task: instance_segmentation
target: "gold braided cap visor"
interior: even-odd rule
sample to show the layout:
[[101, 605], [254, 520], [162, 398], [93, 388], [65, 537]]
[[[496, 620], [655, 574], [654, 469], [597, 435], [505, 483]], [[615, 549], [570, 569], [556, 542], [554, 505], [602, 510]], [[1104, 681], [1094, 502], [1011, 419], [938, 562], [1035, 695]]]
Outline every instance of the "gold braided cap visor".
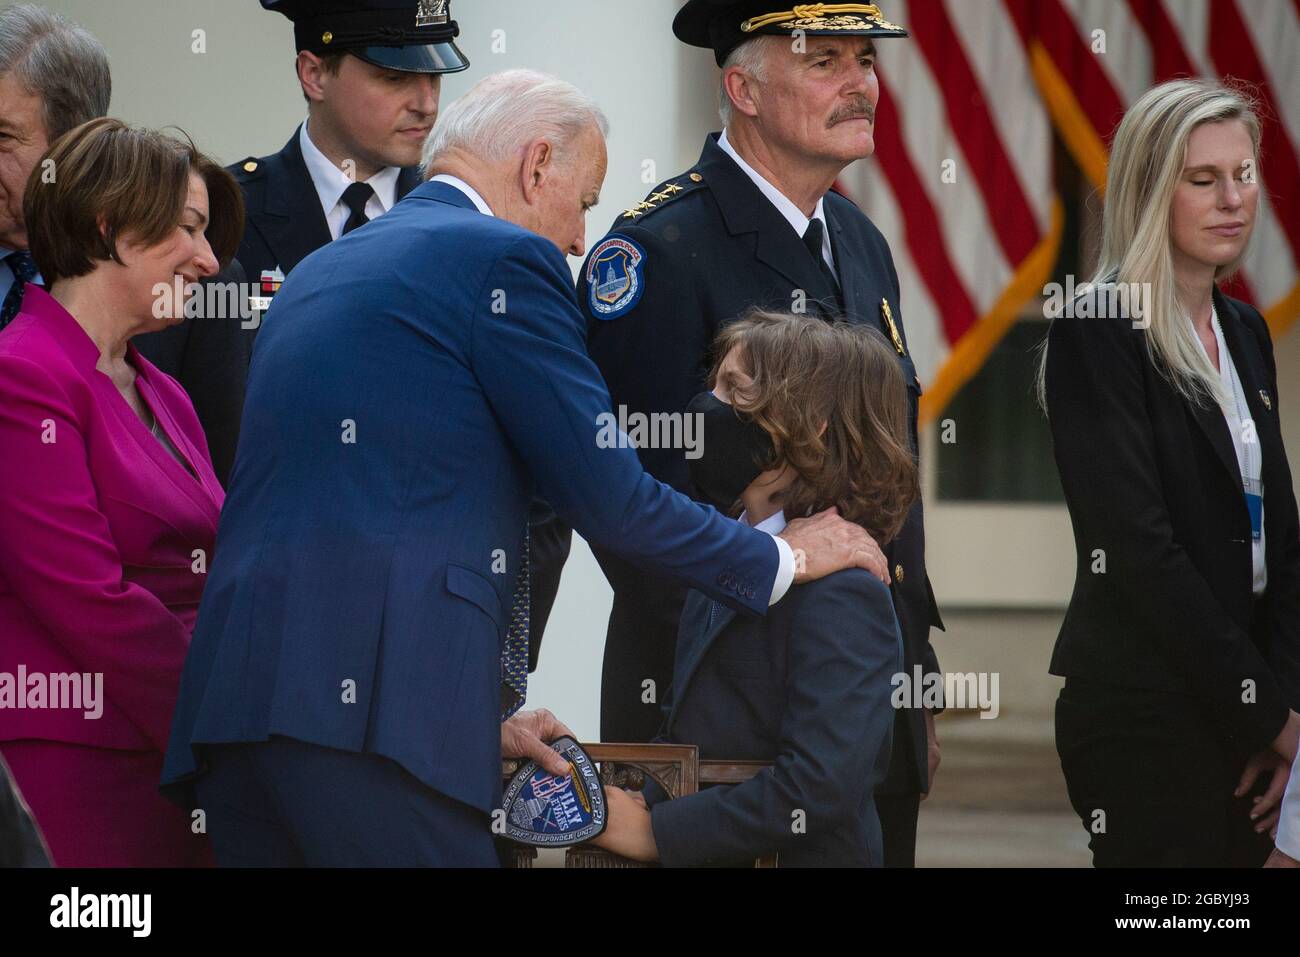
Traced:
[[857, 31], [865, 28], [905, 32], [905, 28], [885, 20], [880, 9], [876, 4], [834, 3], [796, 4], [792, 9], [765, 14], [747, 19], [740, 24], [741, 32], [750, 33], [768, 27], [792, 30], [843, 31]]

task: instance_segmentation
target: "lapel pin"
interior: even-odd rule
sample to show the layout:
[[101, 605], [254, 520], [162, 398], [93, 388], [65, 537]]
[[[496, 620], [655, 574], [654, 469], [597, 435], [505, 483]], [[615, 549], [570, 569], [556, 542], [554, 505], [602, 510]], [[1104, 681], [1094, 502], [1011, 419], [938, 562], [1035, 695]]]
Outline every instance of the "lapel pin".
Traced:
[[1270, 412], [1272, 408], [1271, 398], [1266, 390], [1259, 390], [1259, 395], [1265, 406]]

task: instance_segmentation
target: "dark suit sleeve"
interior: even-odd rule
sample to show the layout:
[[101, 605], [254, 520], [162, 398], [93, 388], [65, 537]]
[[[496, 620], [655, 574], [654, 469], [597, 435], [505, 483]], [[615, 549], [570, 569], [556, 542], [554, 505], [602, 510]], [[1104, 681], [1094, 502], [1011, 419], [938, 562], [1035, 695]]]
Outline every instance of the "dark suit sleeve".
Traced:
[[[660, 728], [649, 743], [654, 744], [673, 743], [667, 735], [668, 720], [673, 710], [675, 699], [675, 683], [669, 685], [660, 705], [662, 717]], [[655, 804], [668, 799], [668, 793], [652, 778], [647, 775], [642, 791], [642, 795], [648, 808], [653, 808]]]
[[[901, 669], [901, 644], [889, 590], [865, 573], [852, 570], [829, 577], [815, 595], [805, 596], [793, 619], [788, 646], [786, 708], [781, 724], [779, 754], [773, 766], [740, 785], [714, 788], [653, 805], [652, 824], [662, 863], [670, 867], [733, 863], [783, 851], [844, 827], [845, 819], [858, 812], [864, 796], [880, 783], [883, 762], [876, 761], [890, 737], [895, 713], [890, 701], [892, 676]], [[805, 815], [806, 832], [794, 827], [798, 811]]]
[[[705, 386], [712, 343], [719, 321], [730, 318], [709, 315], [693, 291], [699, 285], [681, 276], [691, 260], [683, 248], [690, 240], [686, 236], [671, 245], [649, 229], [628, 225], [610, 234], [631, 239], [644, 250], [644, 292], [634, 308], [612, 320], [593, 314], [585, 267], [578, 281], [578, 301], [588, 322], [588, 350], [608, 385], [614, 407], [626, 406], [630, 413], [681, 412]], [[684, 492], [690, 489], [689, 474], [683, 449], [640, 449], [641, 460], [652, 474]]]
[[[1279, 559], [1267, 567], [1270, 623], [1266, 655], [1282, 686], [1290, 709], [1300, 711], [1300, 526], [1291, 472], [1284, 448], [1280, 448], [1284, 481], [1281, 489], [1265, 489], [1267, 510], [1281, 509], [1288, 519], [1281, 524], [1285, 531], [1284, 540], [1274, 546]], [[1256, 310], [1241, 303], [1238, 307], [1254, 331], [1265, 359], [1272, 400], [1279, 413], [1280, 432], [1280, 398], [1278, 392], [1276, 366], [1272, 342], [1266, 322]]]
[[[1103, 550], [1106, 558], [1106, 585], [1144, 620], [1146, 629], [1131, 640], [1151, 640], [1247, 750], [1266, 748], [1284, 725], [1287, 707], [1280, 686], [1258, 648], [1215, 600], [1204, 578], [1174, 536], [1154, 451], [1156, 425], [1146, 412], [1145, 372], [1149, 362], [1142, 337], [1133, 333], [1126, 318], [1056, 318], [1049, 334], [1046, 380], [1049, 419], [1060, 475], [1081, 551]], [[1243, 702], [1243, 681], [1253, 680], [1258, 698], [1252, 703]]]
[[[236, 451], [249, 361], [248, 336], [237, 317], [207, 316], [194, 320], [183, 362], [180, 380], [190, 397], [203, 428], [216, 475], [223, 487], [227, 486]], [[234, 261], [215, 281], [241, 283], [246, 279], [239, 261]]]
[[531, 235], [514, 241], [494, 264], [480, 292], [471, 331], [471, 360], [474, 372], [497, 419], [534, 478], [540, 494], [564, 521], [589, 540], [654, 572], [691, 585], [731, 607], [753, 614], [765, 614], [779, 565], [779, 551], [773, 539], [687, 499], [645, 473], [633, 451], [602, 439], [609, 436], [610, 402], [603, 380], [586, 352], [582, 320], [574, 298], [571, 273], [555, 245]]
[[[930, 639], [931, 628], [944, 629], [927, 571], [925, 582], [925, 619], [924, 636], [921, 641], [919, 660], [924, 674], [941, 673], [936, 651]], [[891, 250], [882, 234], [871, 224], [877, 248], [881, 251], [895, 302], [902, 306], [901, 288]], [[912, 447], [920, 462], [920, 445], [918, 433], [919, 401], [909, 387], [910, 428]], [[917, 519], [919, 534], [924, 535], [923, 503], [919, 500], [913, 507]], [[931, 710], [937, 715], [945, 710], [943, 704]], [[906, 330], [900, 323], [900, 333], [906, 344]], [[925, 558], [923, 549], [920, 557]], [[918, 378], [916, 388], [920, 387]]]
[[[137, 336], [132, 341], [145, 357], [178, 381], [189, 397], [201, 424], [216, 475], [223, 486], [227, 486], [236, 448], [249, 360], [249, 335], [242, 327], [237, 314], [233, 317], [202, 315], [160, 331]], [[233, 261], [228, 268], [211, 281], [218, 283], [244, 283], [245, 273], [238, 261]]]

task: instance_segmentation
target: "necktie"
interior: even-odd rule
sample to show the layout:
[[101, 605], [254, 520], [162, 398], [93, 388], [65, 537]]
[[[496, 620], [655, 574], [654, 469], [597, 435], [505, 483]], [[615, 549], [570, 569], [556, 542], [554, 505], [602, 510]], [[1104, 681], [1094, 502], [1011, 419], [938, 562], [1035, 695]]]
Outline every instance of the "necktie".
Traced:
[[835, 296], [836, 303], [840, 306], [840, 287], [833, 271], [823, 255], [824, 227], [821, 220], [814, 218], [810, 222], [808, 227], [802, 239], [818, 266], [829, 287]]
[[342, 235], [346, 235], [370, 221], [364, 210], [368, 202], [375, 194], [373, 188], [366, 183], [353, 183], [347, 187], [342, 196], [342, 202], [350, 211], [350, 215], [343, 226]]
[[530, 580], [529, 536], [526, 531], [521, 552], [520, 570], [517, 577], [508, 628], [501, 660], [502, 700], [502, 722], [521, 708], [526, 696], [529, 656]]
[[0, 329], [6, 327], [18, 313], [22, 303], [25, 284], [32, 281], [38, 273], [31, 255], [25, 251], [16, 251], [5, 257], [4, 263], [14, 274], [14, 282], [8, 291], [0, 308]]

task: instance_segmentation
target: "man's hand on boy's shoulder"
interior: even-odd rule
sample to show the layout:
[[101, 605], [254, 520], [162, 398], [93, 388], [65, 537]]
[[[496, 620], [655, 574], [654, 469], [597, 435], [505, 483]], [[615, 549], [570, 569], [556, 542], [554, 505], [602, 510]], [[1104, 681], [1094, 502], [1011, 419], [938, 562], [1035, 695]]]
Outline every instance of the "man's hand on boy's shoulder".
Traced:
[[789, 522], [779, 536], [791, 546], [796, 562], [794, 582], [800, 584], [821, 578], [834, 572], [853, 567], [864, 568], [887, 585], [891, 584], [887, 561], [880, 546], [863, 528], [840, 517], [837, 508], [832, 507], [807, 518], [798, 518]]

